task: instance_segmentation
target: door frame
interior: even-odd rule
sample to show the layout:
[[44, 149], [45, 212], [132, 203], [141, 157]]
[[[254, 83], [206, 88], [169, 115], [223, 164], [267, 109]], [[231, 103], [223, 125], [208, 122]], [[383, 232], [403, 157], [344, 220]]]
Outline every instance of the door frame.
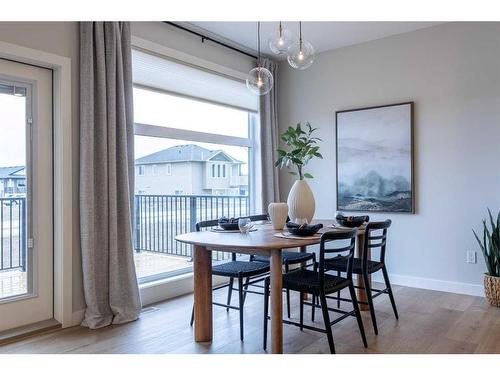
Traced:
[[0, 57], [14, 61], [34, 65], [53, 70], [53, 159], [54, 231], [53, 235], [54, 245], [54, 318], [64, 327], [73, 326], [73, 310], [72, 305], [73, 283], [72, 277], [73, 245], [73, 211], [72, 166], [72, 150], [71, 71], [71, 59], [66, 57], [38, 50], [0, 41]]

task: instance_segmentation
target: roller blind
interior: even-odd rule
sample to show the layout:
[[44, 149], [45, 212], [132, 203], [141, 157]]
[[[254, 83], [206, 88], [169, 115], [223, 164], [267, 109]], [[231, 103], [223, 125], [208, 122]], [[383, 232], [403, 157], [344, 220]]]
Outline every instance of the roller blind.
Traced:
[[133, 68], [133, 76], [134, 84], [146, 86], [199, 99], [243, 109], [250, 111], [257, 112], [259, 104], [258, 97], [247, 89], [245, 82], [223, 76], [206, 70], [181, 63], [151, 54], [136, 50], [132, 50]]

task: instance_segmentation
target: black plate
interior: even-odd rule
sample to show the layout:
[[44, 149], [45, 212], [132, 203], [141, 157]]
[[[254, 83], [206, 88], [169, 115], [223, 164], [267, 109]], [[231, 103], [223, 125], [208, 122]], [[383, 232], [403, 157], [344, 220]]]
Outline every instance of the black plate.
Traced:
[[312, 236], [317, 233], [319, 229], [311, 229], [313, 230], [307, 229], [289, 228], [287, 228], [289, 232], [293, 235], [299, 236], [302, 237], [307, 237]]
[[348, 227], [353, 228], [358, 227], [365, 223], [369, 221], [369, 216], [357, 216], [347, 217], [339, 215], [337, 215], [336, 219], [339, 224], [345, 227]]
[[301, 228], [297, 225], [299, 224], [292, 223], [288, 222], [290, 223], [287, 223], [287, 228], [290, 233], [297, 236], [305, 237], [312, 236], [318, 232], [323, 226], [322, 224], [311, 225]]
[[225, 222], [227, 223], [219, 223], [219, 225], [222, 229], [227, 230], [239, 230], [238, 223], [229, 223]]

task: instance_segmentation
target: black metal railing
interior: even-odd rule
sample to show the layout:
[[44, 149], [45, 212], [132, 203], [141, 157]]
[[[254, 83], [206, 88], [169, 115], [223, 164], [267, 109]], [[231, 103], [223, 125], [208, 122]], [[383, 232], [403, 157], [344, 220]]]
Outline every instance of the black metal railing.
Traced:
[[0, 271], [20, 268], [25, 270], [26, 264], [26, 198], [0, 198]]
[[[249, 196], [224, 196], [202, 195], [135, 195], [134, 246], [136, 251], [148, 251], [190, 257], [192, 256], [192, 246], [177, 242], [174, 236], [195, 230], [195, 226], [198, 221], [217, 219], [222, 216], [231, 217], [241, 217], [249, 214]], [[217, 260], [227, 259], [231, 255], [223, 252], [213, 252], [213, 258]]]

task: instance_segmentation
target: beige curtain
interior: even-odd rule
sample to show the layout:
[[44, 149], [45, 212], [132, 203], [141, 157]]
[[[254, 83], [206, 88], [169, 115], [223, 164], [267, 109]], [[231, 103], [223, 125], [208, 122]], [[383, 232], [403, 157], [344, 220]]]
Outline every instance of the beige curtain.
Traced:
[[277, 160], [276, 151], [278, 146], [279, 136], [277, 106], [278, 65], [279, 64], [269, 59], [264, 58], [262, 61], [262, 66], [270, 71], [274, 78], [274, 85], [271, 91], [267, 94], [260, 97], [260, 121], [261, 161], [262, 185], [262, 212], [267, 212], [268, 205], [272, 202], [280, 202], [279, 185], [279, 177], [278, 170], [273, 164]]
[[82, 22], [80, 26], [80, 222], [84, 293], [87, 306], [83, 325], [93, 328], [132, 321], [138, 318], [141, 307], [133, 256], [132, 229], [132, 220], [134, 185], [134, 150], [131, 53], [130, 26], [128, 22]]

